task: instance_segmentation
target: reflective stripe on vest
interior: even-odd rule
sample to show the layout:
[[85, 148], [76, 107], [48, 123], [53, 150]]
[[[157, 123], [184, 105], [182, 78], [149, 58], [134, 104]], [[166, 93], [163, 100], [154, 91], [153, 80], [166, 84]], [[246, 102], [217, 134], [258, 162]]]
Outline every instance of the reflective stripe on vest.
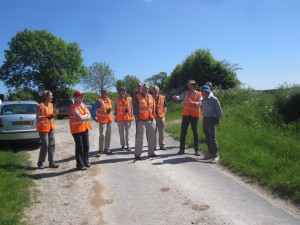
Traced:
[[[38, 132], [50, 132], [50, 131], [55, 129], [54, 120], [54, 118], [50, 119], [50, 120], [47, 118], [40, 118], [38, 117], [37, 119], [37, 123], [36, 127]], [[44, 103], [40, 103], [39, 106], [39, 112], [38, 116], [45, 116], [53, 115], [54, 112], [53, 105], [52, 103], [48, 103], [48, 110]]]
[[139, 109], [139, 118], [140, 120], [144, 120], [153, 119], [154, 117], [153, 113], [155, 109], [155, 103], [153, 98], [152, 95], [148, 94], [148, 102], [144, 96], [141, 93], [136, 95], [137, 97]]
[[[185, 116], [190, 116], [198, 118], [200, 118], [201, 114], [201, 110], [200, 106], [194, 105], [196, 104], [191, 104], [189, 101], [191, 100], [191, 96], [189, 91], [185, 91], [187, 92], [184, 92], [184, 107], [182, 113]], [[192, 100], [192, 101], [197, 102], [199, 102], [201, 98], [201, 93], [197, 91], [196, 92]]]
[[80, 120], [80, 118], [76, 117], [75, 117], [72, 115], [72, 111], [74, 108], [78, 109], [81, 115], [85, 115], [88, 114], [88, 108], [87, 110], [86, 106], [82, 107], [81, 106], [77, 104], [74, 104], [69, 107], [69, 108], [70, 119], [69, 120], [70, 130], [72, 134], [77, 133], [81, 133], [92, 128], [90, 122], [88, 121]]
[[110, 112], [108, 115], [107, 110], [109, 109], [111, 110], [112, 108], [112, 102], [108, 97], [106, 103], [103, 99], [99, 99], [100, 106], [96, 111], [96, 119], [98, 123], [105, 124], [109, 122], [112, 122], [112, 112]]
[[115, 103], [116, 107], [115, 111], [116, 115], [116, 121], [131, 121], [132, 119], [132, 98], [130, 97], [126, 97], [126, 100], [124, 101], [119, 97], [120, 98], [115, 98]]

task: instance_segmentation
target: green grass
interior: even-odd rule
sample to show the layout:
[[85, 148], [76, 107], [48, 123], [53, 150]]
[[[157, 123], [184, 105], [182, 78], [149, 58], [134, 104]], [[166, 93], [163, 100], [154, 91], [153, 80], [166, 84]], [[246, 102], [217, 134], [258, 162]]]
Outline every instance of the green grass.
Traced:
[[[287, 95], [291, 92], [300, 92], [300, 88], [293, 88], [291, 89], [281, 89], [270, 91], [256, 91], [249, 89], [245, 89], [221, 91], [214, 93], [219, 99], [223, 109], [223, 115], [219, 126], [217, 130], [217, 138], [219, 145], [221, 159], [222, 164], [239, 175], [247, 177], [249, 181], [258, 183], [274, 191], [274, 193], [284, 198], [291, 198], [296, 204], [300, 205], [300, 122], [296, 122], [289, 124], [285, 124], [278, 113], [274, 104], [276, 98]], [[180, 133], [181, 114], [182, 106], [170, 102], [168, 109], [166, 131], [170, 133], [178, 140]], [[207, 148], [202, 130], [202, 122], [199, 123], [200, 143], [201, 152], [207, 153]], [[187, 137], [187, 145], [193, 146], [193, 141], [192, 132], [189, 130]]]
[[28, 159], [28, 155], [26, 152], [22, 152], [14, 153], [10, 151], [6, 151], [0, 150], [0, 210], [0, 225], [10, 225], [23, 224], [21, 221], [23, 209], [30, 204], [30, 188], [33, 184], [32, 180], [28, 176], [28, 170], [30, 163]]

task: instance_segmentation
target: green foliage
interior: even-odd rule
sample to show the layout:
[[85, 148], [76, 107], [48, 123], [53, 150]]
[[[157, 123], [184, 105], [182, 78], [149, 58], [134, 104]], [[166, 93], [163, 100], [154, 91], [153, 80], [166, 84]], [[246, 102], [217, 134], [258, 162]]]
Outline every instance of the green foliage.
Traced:
[[5, 61], [0, 70], [0, 78], [9, 89], [20, 89], [24, 87], [29, 88], [36, 89], [41, 92], [45, 90], [50, 90], [58, 96], [68, 88], [79, 82], [79, 78], [86, 74], [86, 70], [82, 63], [81, 51], [79, 48], [77, 43], [71, 43], [69, 44], [53, 35], [49, 32], [45, 30], [41, 30], [31, 31], [26, 29], [23, 31], [19, 32], [13, 37], [9, 43], [9, 50], [5, 50]]
[[115, 85], [116, 79], [115, 79], [113, 70], [111, 69], [109, 64], [107, 63], [101, 62], [103, 63], [94, 62], [93, 65], [88, 68], [88, 76], [82, 78], [81, 81], [85, 89], [90, 90], [95, 93], [96, 93], [100, 94], [101, 90], [105, 89], [107, 90], [111, 90]]
[[172, 72], [168, 84], [168, 89], [170, 90], [186, 84], [189, 79], [193, 79], [201, 85], [205, 84], [208, 81], [212, 82], [213, 85], [223, 89], [227, 89], [235, 87], [241, 84], [237, 77], [236, 72], [239, 68], [237, 64], [231, 64], [225, 60], [221, 61], [215, 60], [212, 56], [209, 50], [200, 50], [202, 49], [196, 51], [185, 59], [183, 63], [176, 66]]
[[14, 92], [12, 92], [8, 93], [7, 98], [10, 101], [29, 100], [32, 100], [39, 101], [39, 94], [38, 92], [27, 88], [23, 88], [22, 90], [17, 90]]
[[145, 82], [149, 84], [149, 85], [153, 87], [155, 85], [159, 87], [161, 93], [164, 93], [167, 87], [168, 77], [166, 72], [161, 72], [158, 74], [152, 75], [151, 77], [146, 79]]
[[[241, 89], [219, 90], [213, 93], [219, 98], [223, 110], [223, 114], [217, 132], [217, 138], [219, 145], [221, 159], [223, 164], [236, 173], [248, 177], [250, 181], [257, 182], [264, 186], [271, 189], [277, 194], [283, 197], [292, 199], [295, 203], [300, 204], [300, 179], [299, 175], [300, 169], [300, 139], [299, 135], [300, 129], [300, 121], [286, 124], [278, 112], [275, 100], [281, 96], [289, 96], [290, 93], [294, 93], [300, 90], [299, 86], [294, 88], [282, 89], [267, 91], [257, 91], [250, 89]], [[171, 132], [174, 137], [179, 139], [181, 118], [180, 105], [170, 102], [168, 107], [166, 131]], [[203, 152], [207, 152], [207, 148], [202, 130], [202, 121], [199, 125], [200, 137], [200, 148]], [[188, 132], [187, 139], [187, 144], [192, 147], [193, 143], [192, 132]]]
[[126, 87], [127, 91], [127, 93], [131, 96], [133, 96], [137, 90], [137, 85], [140, 81], [136, 76], [132, 75], [127, 75], [122, 79], [124, 80], [118, 80], [117, 83], [116, 88], [118, 91], [120, 87]]
[[27, 173], [30, 163], [28, 159], [28, 155], [24, 152], [13, 153], [9, 151], [0, 150], [0, 203], [0, 224], [6, 225], [21, 224], [22, 213], [24, 208], [29, 206], [30, 202], [30, 188], [33, 184], [32, 180], [28, 178], [28, 174]]
[[291, 122], [295, 122], [299, 120], [300, 120], [300, 92], [299, 88], [295, 87], [289, 89], [289, 92], [284, 94], [278, 95], [275, 101], [275, 106], [278, 110], [279, 113], [285, 121], [289, 123]]
[[93, 103], [98, 99], [99, 99], [99, 94], [89, 92], [85, 92], [84, 97], [86, 99]]

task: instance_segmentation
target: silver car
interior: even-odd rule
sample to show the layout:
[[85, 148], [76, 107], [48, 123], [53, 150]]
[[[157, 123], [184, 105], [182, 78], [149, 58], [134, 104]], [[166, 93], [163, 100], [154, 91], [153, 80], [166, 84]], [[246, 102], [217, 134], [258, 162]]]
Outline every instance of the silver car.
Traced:
[[39, 134], [36, 128], [37, 118], [36, 120], [38, 105], [37, 101], [4, 101], [0, 106], [0, 141], [4, 140], [7, 141], [15, 141], [20, 140], [25, 141], [36, 141], [36, 142], [40, 141]]

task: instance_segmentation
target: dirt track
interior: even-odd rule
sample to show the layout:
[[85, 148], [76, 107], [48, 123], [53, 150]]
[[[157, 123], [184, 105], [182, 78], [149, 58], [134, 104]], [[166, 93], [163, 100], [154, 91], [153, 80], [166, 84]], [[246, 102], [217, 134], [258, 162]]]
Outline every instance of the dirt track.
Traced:
[[[98, 125], [92, 121], [93, 129], [90, 133], [90, 152], [92, 167], [85, 171], [77, 171], [75, 167], [74, 146], [74, 141], [69, 131], [68, 120], [56, 120], [56, 158], [61, 167], [57, 169], [46, 168], [42, 170], [34, 170], [32, 176], [36, 184], [35, 192], [33, 192], [34, 204], [25, 213], [24, 221], [31, 225], [52, 224], [92, 225], [107, 224], [120, 224], [124, 225], [135, 224], [224, 224], [300, 224], [300, 214], [298, 209], [253, 186], [250, 186], [240, 179], [229, 173], [221, 167], [216, 165], [201, 163], [198, 157], [194, 156], [191, 149], [187, 150], [187, 154], [180, 156], [176, 155], [178, 143], [167, 137], [166, 141], [167, 151], [157, 151], [159, 158], [149, 159], [144, 149], [141, 161], [133, 161], [133, 152], [121, 151], [116, 125], [113, 125], [113, 134], [111, 148], [114, 154], [110, 156], [105, 155], [98, 158], [93, 157], [98, 149]], [[39, 150], [29, 151], [33, 167], [36, 166]], [[135, 127], [133, 125], [131, 135], [133, 143]]]

